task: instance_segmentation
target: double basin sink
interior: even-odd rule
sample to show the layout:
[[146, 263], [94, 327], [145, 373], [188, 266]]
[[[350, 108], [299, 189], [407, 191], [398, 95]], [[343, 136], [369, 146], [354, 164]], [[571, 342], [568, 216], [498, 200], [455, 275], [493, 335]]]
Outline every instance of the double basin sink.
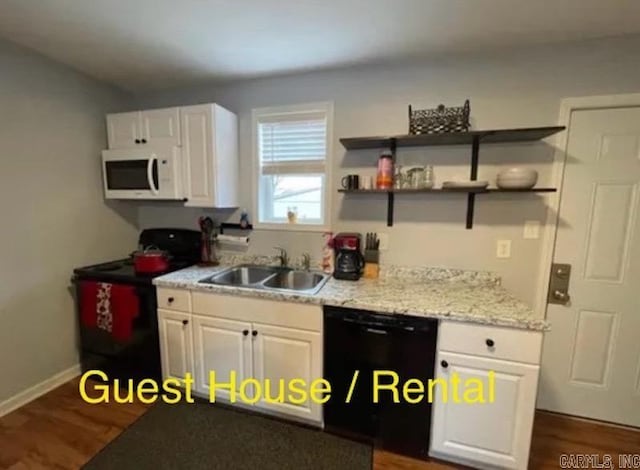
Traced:
[[317, 293], [328, 280], [329, 276], [325, 274], [306, 271], [295, 270], [290, 268], [248, 265], [241, 265], [226, 270], [211, 277], [198, 281], [202, 283], [227, 286], [251, 288], [265, 290], [282, 291], [312, 295]]

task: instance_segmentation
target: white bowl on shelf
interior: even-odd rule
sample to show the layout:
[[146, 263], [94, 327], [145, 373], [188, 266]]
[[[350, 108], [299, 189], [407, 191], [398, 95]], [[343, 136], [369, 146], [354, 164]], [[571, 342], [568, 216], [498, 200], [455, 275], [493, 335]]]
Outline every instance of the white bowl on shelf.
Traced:
[[534, 187], [538, 180], [538, 172], [532, 169], [516, 167], [513, 167], [499, 172], [496, 179], [496, 184], [498, 188], [505, 189], [530, 189]]

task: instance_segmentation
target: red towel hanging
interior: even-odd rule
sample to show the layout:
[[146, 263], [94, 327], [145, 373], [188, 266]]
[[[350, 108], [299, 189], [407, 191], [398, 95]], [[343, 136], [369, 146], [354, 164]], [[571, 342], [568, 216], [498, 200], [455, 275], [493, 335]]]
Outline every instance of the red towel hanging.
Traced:
[[133, 322], [139, 311], [139, 301], [133, 286], [117, 284], [100, 283], [93, 281], [81, 281], [81, 319], [82, 325], [88, 328], [99, 328], [112, 334], [113, 338], [121, 343], [127, 341], [131, 338], [133, 331]]

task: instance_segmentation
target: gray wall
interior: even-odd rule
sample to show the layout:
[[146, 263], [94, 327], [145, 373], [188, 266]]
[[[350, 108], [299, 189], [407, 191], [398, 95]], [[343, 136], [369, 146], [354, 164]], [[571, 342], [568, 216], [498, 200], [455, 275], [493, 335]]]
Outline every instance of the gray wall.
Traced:
[[3, 221], [0, 232], [0, 402], [17, 393], [77, 364], [77, 330], [73, 299], [68, 289], [73, 268], [124, 255], [136, 242], [136, 207], [123, 204], [106, 205], [102, 197], [100, 151], [106, 147], [104, 113], [129, 105], [125, 95], [31, 52], [6, 42], [0, 41], [0, 191], [0, 211]]
[[[524, 220], [546, 221], [545, 198], [530, 195], [483, 195], [478, 198], [475, 228], [469, 231], [464, 228], [466, 201], [462, 195], [397, 196], [396, 225], [388, 229], [385, 224], [385, 197], [343, 197], [335, 192], [341, 175], [353, 172], [373, 174], [378, 152], [356, 152], [347, 154], [337, 141], [340, 137], [405, 133], [407, 129], [407, 106], [432, 107], [440, 103], [455, 105], [471, 98], [472, 124], [475, 129], [556, 125], [561, 100], [565, 97], [640, 91], [640, 38], [633, 37], [516, 50], [487, 55], [463, 55], [420, 63], [412, 62], [311, 73], [241, 82], [222, 86], [210, 85], [138, 95], [140, 108], [214, 101], [238, 113], [240, 118], [240, 145], [245, 207], [251, 208], [250, 174], [251, 150], [251, 108], [328, 100], [335, 102], [333, 162], [333, 231], [375, 231], [389, 233], [391, 249], [383, 254], [382, 263], [433, 265], [497, 271], [503, 276], [505, 285], [530, 304], [534, 304], [542, 240], [524, 240], [522, 232]], [[550, 184], [550, 163], [554, 150], [551, 143], [482, 147], [480, 177], [492, 180], [501, 166], [529, 164], [541, 172], [540, 185]], [[400, 152], [400, 163], [432, 163], [439, 182], [454, 175], [468, 176], [469, 148], [431, 148]], [[287, 246], [296, 254], [308, 249], [319, 255], [321, 240], [320, 234], [287, 233], [260, 231], [254, 234], [251, 251], [268, 252], [275, 243]], [[200, 211], [156, 205], [143, 205], [138, 213], [140, 226], [167, 225], [194, 226]], [[511, 259], [496, 259], [496, 241], [500, 239], [513, 240]]]

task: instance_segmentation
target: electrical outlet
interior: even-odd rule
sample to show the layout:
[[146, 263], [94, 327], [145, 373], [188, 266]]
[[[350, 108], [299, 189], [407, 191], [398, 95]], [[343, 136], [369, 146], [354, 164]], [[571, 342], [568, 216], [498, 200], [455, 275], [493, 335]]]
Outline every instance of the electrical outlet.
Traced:
[[498, 240], [497, 243], [496, 254], [497, 258], [510, 258], [511, 256], [511, 240]]
[[389, 237], [388, 233], [378, 233], [377, 236], [378, 236], [379, 244], [379, 250], [382, 251], [387, 251], [389, 248]]
[[523, 233], [523, 239], [538, 239], [540, 230], [540, 222], [537, 220], [529, 220], [525, 221]]

